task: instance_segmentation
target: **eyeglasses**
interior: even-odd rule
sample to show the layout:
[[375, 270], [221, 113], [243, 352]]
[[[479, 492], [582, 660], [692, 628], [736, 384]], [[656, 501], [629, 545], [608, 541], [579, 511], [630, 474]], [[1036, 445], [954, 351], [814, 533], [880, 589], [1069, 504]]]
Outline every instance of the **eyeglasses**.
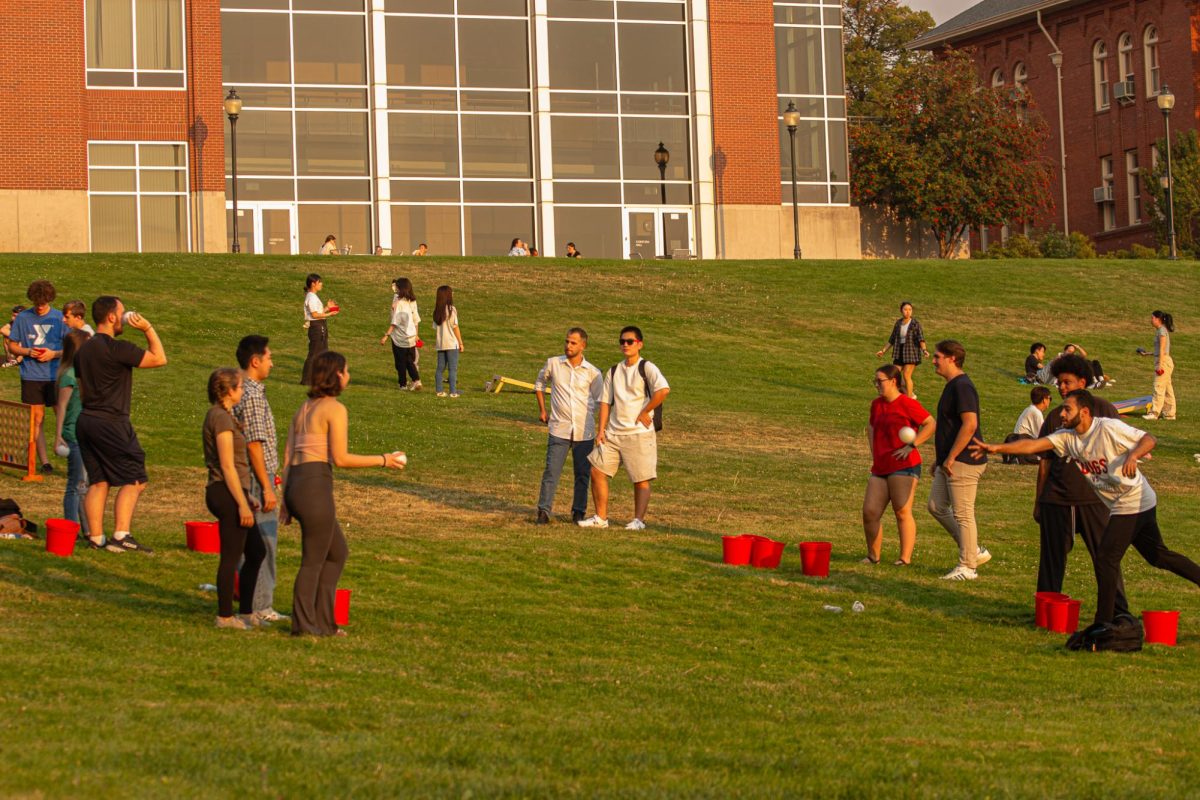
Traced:
[[637, 343], [638, 340], [634, 339], [627, 339], [621, 338], [623, 339], [619, 339], [619, 344], [623, 346], [632, 346]]
[[872, 380], [872, 384], [877, 386], [881, 385], [886, 382], [895, 380], [895, 378], [890, 378], [880, 379], [876, 378]]

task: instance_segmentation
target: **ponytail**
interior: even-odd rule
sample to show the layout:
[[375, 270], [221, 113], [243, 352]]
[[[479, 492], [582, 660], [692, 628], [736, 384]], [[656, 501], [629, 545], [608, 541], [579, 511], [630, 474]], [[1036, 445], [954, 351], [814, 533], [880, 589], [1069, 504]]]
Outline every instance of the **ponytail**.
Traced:
[[1164, 327], [1170, 332], [1174, 332], [1173, 318], [1171, 314], [1160, 310], [1156, 310], [1152, 312], [1152, 316], [1159, 318], [1162, 322]]

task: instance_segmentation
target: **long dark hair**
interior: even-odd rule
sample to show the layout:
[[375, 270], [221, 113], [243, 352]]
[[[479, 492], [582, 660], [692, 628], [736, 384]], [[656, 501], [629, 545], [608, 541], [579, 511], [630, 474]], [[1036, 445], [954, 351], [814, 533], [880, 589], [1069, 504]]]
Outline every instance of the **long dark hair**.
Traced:
[[397, 297], [404, 300], [415, 302], [416, 299], [411, 281], [406, 277], [398, 277], [393, 282]]
[[336, 397], [343, 391], [339, 373], [345, 371], [347, 361], [343, 355], [335, 351], [326, 351], [316, 356], [313, 361], [310, 374], [311, 384], [307, 394], [309, 398]]
[[436, 324], [441, 325], [448, 319], [453, 308], [453, 297], [452, 288], [448, 285], [442, 285], [437, 288], [435, 306], [433, 317]]
[[1170, 332], [1174, 332], [1173, 318], [1171, 314], [1160, 310], [1156, 310], [1152, 312], [1152, 316], [1161, 320], [1165, 328]]
[[80, 348], [92, 336], [86, 330], [76, 329], [69, 332], [63, 339], [63, 347], [58, 374], [60, 384], [66, 370], [72, 368], [74, 360]]
[[900, 394], [907, 394], [906, 385], [902, 370], [897, 366], [893, 364], [886, 364], [877, 368], [876, 373], [883, 373], [890, 379], [896, 380], [898, 390]]

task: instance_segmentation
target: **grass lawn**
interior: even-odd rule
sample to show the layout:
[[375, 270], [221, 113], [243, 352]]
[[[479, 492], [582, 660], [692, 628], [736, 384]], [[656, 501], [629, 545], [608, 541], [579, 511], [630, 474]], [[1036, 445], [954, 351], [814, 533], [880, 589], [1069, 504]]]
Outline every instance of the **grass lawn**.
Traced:
[[[929, 339], [960, 338], [982, 398], [984, 434], [1002, 440], [1029, 397], [1016, 380], [1031, 341], [1081, 342], [1116, 380], [1110, 400], [1149, 394], [1153, 364], [1132, 351], [1152, 345], [1151, 309], [1174, 313], [1179, 421], [1151, 424], [1160, 444], [1145, 470], [1160, 495], [1160, 519], [1168, 546], [1200, 559], [1200, 395], [1190, 381], [1200, 352], [1200, 286], [1194, 262], [583, 262], [536, 260], [0, 255], [0, 306], [22, 301], [30, 279], [53, 279], [61, 300], [115, 292], [157, 325], [171, 363], [135, 376], [134, 422], [149, 458], [151, 478], [134, 529], [157, 553], [46, 555], [37, 543], [0, 541], [0, 795], [20, 797], [761, 796], [1080, 797], [1187, 796], [1200, 785], [1196, 688], [1200, 672], [1200, 590], [1129, 555], [1124, 571], [1132, 607], [1182, 609], [1179, 648], [1151, 646], [1139, 654], [1074, 654], [1031, 623], [1039, 538], [1031, 517], [1034, 469], [992, 462], [978, 500], [981, 540], [995, 556], [972, 584], [936, 580], [956, 562], [955, 544], [925, 511], [929, 472], [917, 488], [918, 547], [912, 568], [897, 569], [894, 521], [885, 516], [884, 565], [864, 566], [860, 511], [869, 463], [864, 433], [874, 367], [902, 299], [912, 300]], [[232, 363], [236, 341], [250, 331], [271, 336], [277, 370], [267, 385], [282, 435], [301, 398], [303, 276], [315, 268], [344, 312], [331, 323], [331, 346], [349, 355], [352, 451], [407, 450], [407, 471], [347, 470], [337, 473], [339, 508], [352, 553], [341, 585], [354, 590], [349, 638], [294, 641], [282, 630], [236, 634], [213, 629], [215, 558], [184, 549], [183, 521], [205, 518], [200, 433], [208, 371]], [[583, 531], [569, 525], [569, 480], [560, 485], [555, 526], [532, 524], [546, 436], [529, 393], [483, 394], [482, 386], [495, 372], [530, 380], [574, 323], [591, 333], [590, 359], [603, 369], [618, 360], [617, 330], [630, 322], [646, 331], [646, 352], [672, 383], [647, 532]], [[417, 288], [428, 343], [435, 286], [455, 287], [465, 342], [458, 401], [433, 396], [433, 348], [421, 360], [424, 393], [398, 393], [389, 350], [380, 346], [394, 276], [408, 275]], [[790, 543], [775, 572], [722, 565], [720, 534], [767, 533]], [[61, 514], [64, 462], [55, 458], [57, 473], [38, 486], [0, 470], [0, 489], [36, 520]], [[299, 556], [299, 529], [282, 529], [276, 607], [287, 612]], [[816, 539], [834, 543], [830, 579], [804, 578], [796, 542]], [[1093, 614], [1096, 589], [1082, 544], [1071, 557], [1065, 588]], [[612, 521], [629, 521], [633, 494], [623, 475], [613, 482]], [[932, 410], [942, 384], [927, 363], [916, 371], [919, 400]], [[3, 371], [0, 399], [19, 398], [16, 370]]]

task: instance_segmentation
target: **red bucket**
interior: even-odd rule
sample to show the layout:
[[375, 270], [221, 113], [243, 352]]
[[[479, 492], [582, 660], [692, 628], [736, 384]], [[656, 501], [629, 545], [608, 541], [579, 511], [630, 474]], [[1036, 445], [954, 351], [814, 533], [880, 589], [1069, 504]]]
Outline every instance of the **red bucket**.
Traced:
[[831, 551], [831, 542], [803, 542], [799, 544], [801, 552], [803, 574], [809, 576], [828, 577]]
[[1081, 601], [1069, 599], [1051, 599], [1047, 604], [1048, 630], [1059, 633], [1072, 634], [1078, 629]]
[[750, 558], [750, 564], [756, 568], [773, 569], [777, 568], [780, 562], [782, 554], [786, 546], [785, 542], [778, 542], [766, 537], [755, 537], [752, 543]]
[[1156, 643], [1172, 646], [1176, 646], [1179, 615], [1179, 611], [1143, 611], [1142, 616], [1145, 635], [1145, 644]]
[[80, 526], [78, 522], [61, 519], [47, 519], [45, 523], [46, 529], [46, 539], [45, 548], [47, 552], [63, 557], [68, 557], [73, 554]]
[[1048, 611], [1048, 605], [1051, 601], [1058, 600], [1069, 600], [1069, 595], [1057, 592], [1044, 591], [1035, 593], [1035, 622], [1037, 627], [1047, 629], [1049, 628]]
[[194, 521], [185, 523], [187, 549], [203, 553], [220, 553], [219, 525], [215, 522], [202, 522]]
[[732, 565], [748, 565], [751, 560], [751, 552], [755, 537], [748, 535], [722, 537], [724, 563]]
[[351, 595], [351, 589], [336, 589], [334, 615], [335, 623], [340, 626], [349, 624], [349, 615]]

